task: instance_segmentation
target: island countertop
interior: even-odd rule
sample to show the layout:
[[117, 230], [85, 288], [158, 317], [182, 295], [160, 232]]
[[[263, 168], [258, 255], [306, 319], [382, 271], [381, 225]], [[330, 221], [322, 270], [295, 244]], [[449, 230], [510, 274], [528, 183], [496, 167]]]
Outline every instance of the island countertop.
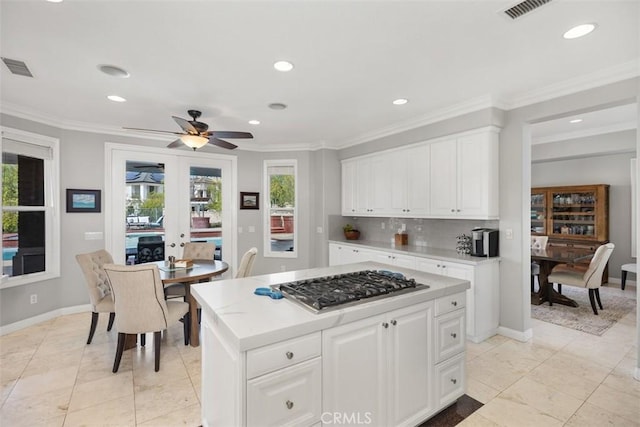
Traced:
[[[192, 285], [191, 293], [213, 320], [227, 339], [239, 351], [244, 351], [329, 328], [404, 307], [464, 291], [470, 287], [469, 281], [411, 270], [373, 262], [362, 263], [262, 275], [238, 279], [230, 279]], [[259, 287], [265, 287], [293, 281], [359, 271], [364, 270], [390, 270], [400, 272], [419, 283], [426, 285], [430, 288], [372, 301], [364, 301], [358, 304], [317, 314], [310, 311], [296, 303], [285, 299], [275, 300], [268, 297], [255, 295], [254, 290]]]

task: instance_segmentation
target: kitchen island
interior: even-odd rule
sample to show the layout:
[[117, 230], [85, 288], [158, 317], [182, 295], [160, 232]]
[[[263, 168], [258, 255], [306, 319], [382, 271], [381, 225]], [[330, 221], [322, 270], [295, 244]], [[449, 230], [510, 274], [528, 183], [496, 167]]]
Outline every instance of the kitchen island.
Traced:
[[[218, 281], [192, 286], [192, 293], [202, 307], [202, 416], [204, 426], [303, 425], [329, 424], [415, 425], [432, 416], [464, 394], [465, 292], [469, 287], [469, 281], [369, 262]], [[429, 288], [376, 300], [365, 300], [358, 304], [317, 314], [287, 299], [277, 300], [253, 294], [254, 289], [293, 281], [365, 270], [390, 270], [414, 279]]]

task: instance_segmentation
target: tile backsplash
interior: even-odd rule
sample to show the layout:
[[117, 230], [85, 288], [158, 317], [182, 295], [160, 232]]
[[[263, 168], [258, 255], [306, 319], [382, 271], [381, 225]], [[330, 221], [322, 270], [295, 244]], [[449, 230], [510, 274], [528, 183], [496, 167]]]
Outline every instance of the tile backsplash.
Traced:
[[345, 217], [338, 215], [329, 215], [329, 240], [344, 240], [342, 228], [347, 223], [351, 224], [361, 232], [361, 240], [380, 242], [393, 242], [394, 235], [404, 224], [408, 235], [408, 244], [415, 246], [426, 246], [436, 248], [456, 250], [456, 237], [463, 234], [470, 235], [472, 229], [477, 227], [490, 228], [498, 228], [499, 220], [470, 220], [448, 219], [427, 219], [393, 218]]

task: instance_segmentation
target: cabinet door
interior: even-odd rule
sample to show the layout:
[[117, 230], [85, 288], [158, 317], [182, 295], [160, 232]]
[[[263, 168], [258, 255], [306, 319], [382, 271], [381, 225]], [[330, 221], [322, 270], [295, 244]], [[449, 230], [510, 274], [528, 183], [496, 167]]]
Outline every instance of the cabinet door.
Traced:
[[390, 353], [390, 377], [391, 385], [389, 389], [392, 394], [388, 399], [389, 405], [389, 422], [385, 425], [416, 425], [415, 418], [422, 418], [433, 411], [433, 400], [431, 396], [431, 385], [433, 381], [431, 374], [432, 358], [431, 349], [433, 345], [431, 332], [433, 313], [433, 306], [431, 302], [391, 312], [388, 317], [391, 341], [389, 347]]
[[497, 136], [489, 131], [483, 133], [461, 137], [457, 140], [457, 192], [456, 213], [461, 216], [470, 217], [497, 217], [498, 213], [497, 207], [498, 189], [497, 173], [498, 167]]
[[406, 210], [405, 215], [412, 216], [422, 216], [430, 214], [429, 204], [430, 184], [429, 186], [430, 174], [430, 146], [425, 144], [407, 150], [405, 154], [406, 158], [406, 204], [405, 206]]
[[356, 161], [344, 161], [342, 164], [342, 215], [350, 215], [356, 213], [356, 190], [357, 186], [356, 165]]
[[441, 217], [448, 217], [456, 215], [457, 168], [456, 151], [456, 139], [446, 140], [430, 144], [430, 206], [431, 214]]
[[391, 170], [389, 166], [389, 155], [379, 155], [371, 158], [370, 177], [370, 183], [368, 199], [368, 205], [371, 214], [379, 215], [384, 213], [388, 213], [388, 208], [392, 193], [396, 189], [392, 189], [392, 177]]
[[370, 195], [373, 186], [371, 182], [372, 174], [372, 163], [371, 158], [365, 158], [363, 159], [358, 159], [356, 163], [356, 192], [355, 196], [356, 204], [356, 213], [365, 214], [369, 214], [373, 211], [370, 206]]
[[334, 244], [329, 244], [329, 265], [332, 266], [345, 264], [344, 255], [346, 251], [345, 247], [340, 245]]
[[388, 387], [386, 377], [388, 371], [387, 364], [386, 348], [388, 329], [383, 327], [384, 315], [350, 323], [323, 331], [323, 363], [323, 413], [352, 415], [371, 420], [371, 425], [386, 425], [386, 399]]
[[415, 257], [406, 255], [393, 254], [392, 257], [393, 265], [404, 268], [412, 269], [416, 269], [416, 261]]
[[387, 209], [385, 213], [392, 215], [402, 216], [406, 213], [407, 207], [407, 185], [408, 175], [407, 154], [406, 150], [399, 150], [389, 153], [385, 158], [385, 162], [383, 166], [387, 171], [387, 181], [389, 184], [389, 193], [387, 203]]
[[435, 260], [418, 257], [416, 259], [416, 270], [434, 274], [442, 275], [443, 274], [441, 266], [443, 262]]

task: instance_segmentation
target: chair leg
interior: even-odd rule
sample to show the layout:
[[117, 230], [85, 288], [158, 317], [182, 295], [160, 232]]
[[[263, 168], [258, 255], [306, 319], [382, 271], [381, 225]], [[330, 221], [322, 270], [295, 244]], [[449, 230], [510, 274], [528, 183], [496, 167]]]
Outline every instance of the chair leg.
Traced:
[[562, 294], [562, 284], [558, 283], [558, 293], [561, 294]]
[[595, 297], [594, 299], [595, 294], [595, 290], [593, 289], [589, 289], [589, 297], [592, 309], [595, 315], [599, 315], [598, 314], [595, 303]]
[[535, 276], [533, 275], [531, 275], [531, 291], [532, 293], [535, 292]]
[[158, 331], [154, 332], [154, 344], [155, 366], [155, 372], [159, 372], [160, 362], [160, 353], [161, 335], [161, 331]]
[[98, 318], [99, 314], [96, 312], [92, 312], [92, 316], [91, 321], [90, 330], [87, 342], [86, 344], [91, 344], [92, 339], [94, 335], [97, 326]]
[[109, 319], [108, 324], [107, 331], [111, 331], [115, 318], [115, 312], [113, 312], [109, 314]]
[[548, 286], [548, 295], [547, 295], [549, 303], [549, 306], [552, 306], [552, 297], [554, 289], [553, 287], [553, 283], [549, 281]]
[[142, 347], [144, 347], [146, 344], [146, 334], [142, 333], [141, 335], [140, 333], [140, 342]]
[[599, 292], [599, 288], [596, 288], [594, 289], [596, 300], [600, 309], [602, 310], [603, 308], [600, 298]]
[[184, 342], [185, 346], [189, 345], [190, 333], [190, 325], [191, 321], [189, 312], [188, 312], [184, 315], [183, 322], [183, 326]]
[[621, 275], [621, 289], [624, 290], [626, 285], [627, 272], [628, 271], [622, 270]]
[[119, 367], [124, 349], [126, 337], [126, 334], [122, 333], [118, 333], [118, 340], [116, 354], [115, 358], [112, 372], [115, 373], [117, 372]]

